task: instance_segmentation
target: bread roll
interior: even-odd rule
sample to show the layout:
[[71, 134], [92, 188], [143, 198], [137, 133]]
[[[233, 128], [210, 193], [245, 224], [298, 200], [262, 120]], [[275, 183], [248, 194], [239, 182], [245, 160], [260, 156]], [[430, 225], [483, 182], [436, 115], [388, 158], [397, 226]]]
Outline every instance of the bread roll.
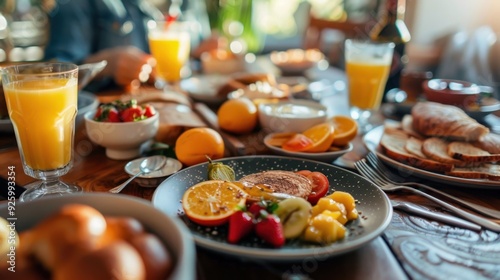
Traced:
[[441, 104], [433, 102], [419, 102], [412, 108], [413, 128], [414, 130], [423, 135], [430, 137], [440, 137], [458, 141], [463, 141], [467, 142], [480, 140], [489, 133], [489, 129], [467, 115], [464, 111], [459, 108], [454, 106]]
[[144, 262], [147, 280], [163, 280], [167, 279], [173, 266], [173, 259], [159, 238], [152, 234], [148, 233], [145, 233], [136, 235], [130, 239], [130, 243], [138, 252]]
[[59, 265], [53, 270], [52, 279], [57, 280], [86, 280], [90, 279], [95, 280], [141, 280], [146, 279], [145, 267], [140, 255], [134, 247], [125, 241], [115, 241], [103, 247], [86, 253], [71, 259], [64, 264]]
[[482, 139], [473, 143], [476, 146], [492, 154], [500, 154], [500, 135], [498, 134], [490, 133], [486, 135]]
[[100, 239], [100, 245], [102, 246], [108, 244], [117, 240], [123, 240], [127, 241], [131, 240], [135, 236], [144, 233], [144, 228], [142, 224], [137, 219], [129, 217], [111, 217], [107, 216], [109, 217], [105, 217], [106, 223], [106, 230], [103, 234]]
[[98, 247], [99, 239], [106, 229], [106, 222], [104, 217], [99, 211], [89, 206], [76, 204], [72, 204], [63, 207], [60, 211], [45, 220], [23, 236], [20, 242], [20, 246], [29, 254], [34, 255], [37, 260], [42, 263], [45, 268], [50, 271], [59, 266], [63, 265], [65, 261], [69, 259], [76, 254], [85, 253]]

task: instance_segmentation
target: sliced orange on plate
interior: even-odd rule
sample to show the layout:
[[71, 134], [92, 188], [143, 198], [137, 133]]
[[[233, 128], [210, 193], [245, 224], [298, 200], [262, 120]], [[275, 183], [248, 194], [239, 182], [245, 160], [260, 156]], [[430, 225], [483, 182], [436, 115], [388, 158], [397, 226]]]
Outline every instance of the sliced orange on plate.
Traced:
[[346, 145], [356, 137], [358, 129], [358, 126], [355, 120], [347, 116], [338, 115], [331, 118], [330, 121], [334, 126], [335, 130], [335, 134], [334, 139], [332, 145], [342, 147]]
[[307, 152], [325, 152], [329, 149], [332, 144], [334, 140], [335, 134], [335, 128], [332, 122], [326, 122], [314, 126], [301, 133], [313, 141], [313, 145], [304, 151]]
[[245, 206], [247, 194], [239, 187], [235, 184], [230, 182], [219, 180], [210, 180], [201, 182], [189, 188], [184, 194], [182, 200], [182, 206], [186, 215], [189, 219], [197, 224], [205, 226], [217, 226], [226, 223], [231, 215], [240, 207]]

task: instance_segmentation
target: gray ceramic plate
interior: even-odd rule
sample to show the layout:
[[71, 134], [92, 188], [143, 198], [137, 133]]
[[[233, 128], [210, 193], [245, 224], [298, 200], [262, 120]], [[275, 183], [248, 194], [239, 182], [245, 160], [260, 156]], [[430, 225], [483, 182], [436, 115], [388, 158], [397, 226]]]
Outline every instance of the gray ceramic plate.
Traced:
[[229, 158], [216, 160], [232, 167], [235, 171], [237, 179], [245, 175], [266, 170], [284, 170], [295, 171], [305, 169], [323, 172], [330, 180], [330, 193], [334, 190], [346, 191], [352, 194], [359, 202], [356, 207], [362, 213], [358, 219], [347, 224], [348, 234], [343, 240], [324, 246], [308, 243], [297, 240], [288, 241], [284, 247], [278, 249], [272, 248], [266, 245], [256, 237], [249, 237], [237, 245], [229, 244], [226, 240], [227, 227], [223, 226], [210, 228], [197, 225], [189, 221], [184, 215], [181, 204], [182, 195], [189, 187], [207, 179], [207, 163], [196, 165], [177, 172], [161, 183], [154, 193], [152, 201], [153, 205], [168, 215], [179, 217], [190, 229], [198, 246], [218, 252], [245, 258], [280, 261], [302, 260], [306, 258], [322, 258], [342, 254], [356, 249], [366, 244], [380, 235], [388, 225], [392, 216], [392, 209], [386, 195], [377, 187], [357, 174], [339, 168], [328, 164], [304, 159], [275, 156], [244, 156], [246, 157]]
[[384, 128], [383, 126], [379, 126], [368, 132], [363, 138], [363, 142], [368, 149], [376, 153], [378, 158], [388, 165], [394, 167], [402, 174], [404, 173], [407, 176], [413, 175], [418, 177], [437, 182], [462, 187], [473, 188], [500, 189], [500, 185], [498, 181], [487, 180], [471, 179], [450, 176], [438, 173], [436, 173], [420, 169], [404, 164], [390, 158], [383, 154], [379, 146], [380, 140], [383, 134]]

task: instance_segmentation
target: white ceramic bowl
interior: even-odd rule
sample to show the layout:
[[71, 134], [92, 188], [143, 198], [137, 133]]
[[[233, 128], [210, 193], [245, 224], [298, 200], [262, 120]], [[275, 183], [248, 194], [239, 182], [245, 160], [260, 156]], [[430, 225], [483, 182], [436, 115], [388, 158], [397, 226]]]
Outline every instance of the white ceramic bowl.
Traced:
[[[169, 176], [174, 173], [178, 171], [182, 168], [182, 163], [176, 159], [167, 157], [165, 165], [160, 170], [151, 172], [150, 173], [138, 176], [135, 180], [140, 186], [145, 187], [156, 187], [164, 180]], [[124, 168], [125, 170], [131, 177], [140, 172], [140, 164], [144, 158], [139, 158], [134, 160], [127, 163]]]
[[[16, 231], [21, 232], [31, 228], [60, 209], [62, 206], [75, 203], [88, 205], [100, 211], [103, 215], [118, 216], [126, 216], [138, 219], [148, 231], [158, 236], [164, 243], [166, 247], [175, 259], [175, 264], [170, 279], [195, 279], [196, 264], [195, 250], [195, 246], [190, 232], [180, 220], [170, 217], [157, 209], [148, 201], [127, 195], [100, 193], [82, 193], [78, 194], [70, 194], [62, 196], [50, 196], [32, 201], [16, 203]], [[0, 205], [0, 217], [9, 218], [8, 206], [6, 202]]]
[[271, 62], [278, 68], [279, 68], [283, 75], [299, 75], [303, 73], [307, 70], [313, 68], [319, 61], [324, 60], [324, 56], [320, 50], [316, 49], [290, 49], [285, 51], [275, 51], [271, 52], [270, 57]]
[[109, 158], [119, 160], [136, 158], [141, 154], [143, 146], [150, 140], [156, 136], [159, 128], [159, 113], [158, 113], [151, 117], [144, 120], [133, 122], [121, 122], [117, 123], [107, 122], [102, 122], [94, 121], [95, 110], [85, 113], [84, 120], [85, 118], [86, 131], [89, 138], [92, 142], [106, 148], [106, 154]]
[[323, 105], [317, 102], [304, 100], [288, 100], [275, 103], [263, 103], [259, 105], [259, 122], [263, 130], [267, 132], [302, 132], [315, 125], [325, 122], [327, 118], [327, 108]]

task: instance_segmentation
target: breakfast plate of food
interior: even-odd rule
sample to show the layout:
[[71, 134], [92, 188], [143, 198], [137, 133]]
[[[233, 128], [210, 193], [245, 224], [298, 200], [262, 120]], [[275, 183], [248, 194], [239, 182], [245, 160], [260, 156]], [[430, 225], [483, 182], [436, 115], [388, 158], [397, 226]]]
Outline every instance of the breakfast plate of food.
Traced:
[[[307, 257], [327, 257], [342, 254], [359, 248], [379, 236], [389, 224], [392, 216], [392, 210], [388, 198], [378, 187], [356, 174], [325, 163], [305, 159], [277, 156], [242, 156], [211, 161], [186, 168], [169, 177], [158, 186], [152, 198], [153, 205], [168, 215], [177, 217], [185, 223], [192, 233], [196, 244], [200, 247], [224, 254], [253, 259], [280, 261], [302, 260]], [[234, 241], [233, 215], [245, 211], [251, 212], [256, 230]], [[280, 242], [261, 236], [262, 231], [258, 229], [263, 220], [278, 215], [284, 236]], [[313, 230], [314, 221], [319, 222], [323, 214], [334, 216], [333, 212], [339, 215], [330, 221], [342, 219], [343, 226], [330, 235], [325, 232]], [[194, 215], [193, 203], [209, 204], [212, 213], [214, 205], [218, 205], [215, 212], [233, 211], [224, 219], [204, 219], [203, 214]], [[224, 199], [237, 201], [237, 206], [222, 207], [215, 202], [223, 196], [218, 193], [226, 193], [230, 190], [237, 193]], [[205, 192], [211, 195], [204, 199], [190, 200], [197, 189], [209, 188], [219, 186], [218, 191]], [[318, 210], [326, 204], [341, 205], [339, 212]], [[283, 219], [287, 204], [298, 207]], [[253, 211], [255, 204], [269, 202], [266, 207]], [[269, 205], [278, 205], [271, 212]], [[317, 182], [314, 176], [324, 179]], [[320, 192], [318, 185], [325, 186]], [[291, 215], [294, 211], [302, 215]], [[332, 234], [337, 237], [331, 240]], [[301, 214], [307, 214], [307, 219]], [[258, 183], [265, 180], [265, 184]], [[343, 197], [336, 202], [338, 197]]]
[[368, 132], [363, 138], [364, 144], [385, 163], [397, 169], [408, 176], [412, 175], [433, 181], [463, 187], [500, 189], [500, 135], [490, 132], [488, 128], [479, 123], [457, 107], [430, 102], [416, 103], [417, 108], [413, 114], [404, 116], [401, 122], [389, 123], [384, 126], [380, 126]]

